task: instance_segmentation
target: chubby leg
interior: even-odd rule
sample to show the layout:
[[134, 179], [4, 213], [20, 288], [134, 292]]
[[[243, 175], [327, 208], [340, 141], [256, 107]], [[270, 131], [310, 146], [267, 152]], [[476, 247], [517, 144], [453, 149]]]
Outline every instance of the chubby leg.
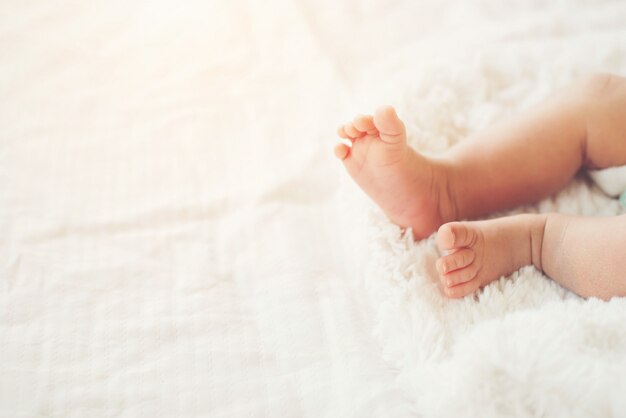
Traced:
[[550, 214], [546, 221], [541, 254], [541, 267], [547, 275], [563, 286], [584, 297], [597, 297], [607, 300], [615, 296], [626, 296], [626, 215], [611, 217], [585, 217], [556, 214]]
[[449, 182], [456, 207], [456, 219], [472, 218], [495, 211], [539, 200], [556, 192], [565, 186], [580, 168], [606, 168], [626, 164], [626, 78], [613, 75], [596, 75], [575, 83], [542, 103], [514, 118], [497, 125], [462, 142], [452, 148], [445, 158], [449, 163]]
[[626, 164], [626, 78], [610, 75], [596, 75], [580, 81], [556, 94], [552, 98], [513, 118], [465, 140], [438, 158], [425, 157], [407, 146], [404, 125], [391, 107], [380, 108], [373, 116], [359, 116], [339, 129], [339, 136], [350, 141], [351, 147], [341, 143], [334, 151], [358, 185], [380, 206], [394, 223], [404, 227], [411, 227], [416, 238], [424, 238], [436, 231], [441, 224], [455, 220], [473, 218], [492, 212], [539, 200], [563, 188], [581, 167], [604, 168]]
[[623, 253], [626, 246], [626, 215], [600, 218], [584, 217], [556, 214], [510, 216], [492, 220], [471, 222], [454, 222], [443, 225], [439, 230], [437, 240], [441, 250], [448, 253], [437, 261], [437, 268], [447, 296], [455, 298], [466, 296], [481, 287], [526, 265], [534, 265], [558, 283], [583, 297], [596, 297], [607, 299], [616, 296], [626, 296], [626, 258]]

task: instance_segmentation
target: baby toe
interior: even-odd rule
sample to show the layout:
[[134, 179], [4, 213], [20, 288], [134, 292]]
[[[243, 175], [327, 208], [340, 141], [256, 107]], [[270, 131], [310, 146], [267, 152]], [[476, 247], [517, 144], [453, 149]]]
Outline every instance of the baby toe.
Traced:
[[478, 272], [478, 267], [475, 263], [471, 263], [466, 266], [447, 273], [443, 273], [441, 276], [441, 279], [444, 285], [448, 287], [452, 287], [457, 285], [463, 283], [467, 282], [475, 278]]
[[460, 247], [472, 247], [477, 241], [478, 234], [475, 228], [468, 223], [462, 222], [451, 222], [441, 226], [438, 231], [437, 236], [437, 243], [440, 250], [444, 251]]
[[438, 246], [441, 251], [446, 251], [454, 249], [454, 244], [455, 238], [452, 226], [453, 223], [448, 223], [439, 227], [436, 240]]
[[339, 144], [335, 146], [334, 151], [335, 156], [340, 159], [343, 160], [347, 157], [350, 151], [350, 148], [344, 144]]
[[337, 135], [341, 138], [348, 139], [349, 137], [347, 133], [345, 132], [343, 124], [342, 126], [339, 126], [337, 130]]
[[373, 117], [370, 115], [357, 115], [353, 121], [353, 126], [358, 130], [362, 132], [371, 133], [377, 132], [373, 121]]
[[358, 138], [364, 135], [365, 134], [361, 132], [356, 129], [352, 124], [353, 123], [348, 123], [343, 126], [343, 128], [346, 134], [351, 138]]
[[458, 250], [451, 254], [441, 257], [440, 268], [440, 274], [445, 274], [467, 266], [473, 262], [475, 257], [475, 252], [471, 249], [467, 248], [463, 248]]
[[376, 128], [380, 133], [380, 138], [385, 142], [390, 144], [399, 143], [404, 143], [406, 140], [406, 132], [404, 123], [399, 118], [395, 110], [392, 106], [383, 106], [376, 110], [373, 117], [374, 124]]
[[471, 294], [475, 292], [480, 286], [479, 280], [476, 279], [451, 287], [444, 288], [445, 295], [451, 298], [461, 298]]

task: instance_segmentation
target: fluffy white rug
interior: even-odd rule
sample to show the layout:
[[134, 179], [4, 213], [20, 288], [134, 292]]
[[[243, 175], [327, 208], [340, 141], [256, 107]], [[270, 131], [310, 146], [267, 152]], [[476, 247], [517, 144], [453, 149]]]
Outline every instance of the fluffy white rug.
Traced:
[[[375, 321], [375, 333], [386, 363], [397, 372], [396, 384], [415, 410], [424, 416], [622, 416], [626, 415], [626, 299], [604, 302], [594, 299], [582, 300], [529, 266], [490, 285], [474, 297], [449, 301], [440, 292], [433, 267], [437, 254], [433, 238], [416, 243], [404, 235], [346, 181], [343, 194], [346, 231], [346, 253], [356, 269], [354, 288], [365, 290]], [[400, 58], [386, 65], [399, 70], [379, 98], [395, 101], [408, 125], [413, 146], [423, 151], [440, 152], [473, 131], [527, 107], [574, 78], [596, 69], [626, 73], [626, 37], [606, 37], [601, 31], [593, 36], [576, 38], [577, 25], [611, 25], [610, 13], [583, 15], [580, 10], [567, 17], [550, 14], [515, 20], [507, 34], [478, 50], [449, 48], [446, 57], [408, 65]], [[623, 207], [597, 187], [584, 175], [556, 196], [512, 212], [559, 212], [603, 216], [623, 213]], [[616, 176], [611, 172], [599, 176], [611, 188]], [[565, 44], [575, 41], [579, 48], [592, 54], [579, 54]], [[626, 273], [615, 280], [626, 280]]]

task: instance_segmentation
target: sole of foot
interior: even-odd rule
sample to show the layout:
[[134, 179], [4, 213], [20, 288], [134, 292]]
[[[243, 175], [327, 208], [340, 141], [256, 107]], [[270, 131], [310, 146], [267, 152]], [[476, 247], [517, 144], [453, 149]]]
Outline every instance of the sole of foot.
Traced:
[[448, 194], [446, 166], [418, 153], [408, 145], [405, 126], [392, 106], [379, 107], [373, 115], [358, 115], [352, 121], [341, 126], [338, 130], [339, 137], [348, 140], [351, 146], [342, 143], [335, 146], [335, 154], [343, 163], [347, 171], [360, 188], [379, 205], [392, 222], [404, 228], [411, 228], [415, 238], [422, 239], [433, 233], [443, 222], [454, 219], [452, 199]]

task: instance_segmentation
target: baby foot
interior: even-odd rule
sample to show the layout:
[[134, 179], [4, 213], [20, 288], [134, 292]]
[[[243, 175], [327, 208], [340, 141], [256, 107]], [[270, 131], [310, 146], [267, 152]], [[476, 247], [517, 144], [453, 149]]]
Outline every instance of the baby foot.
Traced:
[[435, 231], [444, 222], [454, 218], [454, 210], [451, 196], [447, 192], [447, 177], [445, 167], [419, 154], [407, 145], [405, 125], [398, 117], [393, 107], [387, 106], [377, 110], [374, 115], [359, 115], [353, 121], [339, 128], [338, 135], [342, 138], [350, 139], [352, 147], [340, 143], [335, 149], [335, 155], [342, 160], [348, 172], [355, 181], [383, 210], [392, 221], [402, 227], [412, 227], [414, 236], [418, 239], [425, 238]]
[[437, 260], [436, 265], [446, 296], [453, 298], [460, 298], [473, 293], [478, 289], [503, 276], [509, 275], [524, 266], [533, 264], [541, 270], [541, 251], [546, 215], [518, 215], [491, 220], [471, 222], [453, 222], [445, 224], [438, 229], [437, 243], [440, 250], [446, 254]]

